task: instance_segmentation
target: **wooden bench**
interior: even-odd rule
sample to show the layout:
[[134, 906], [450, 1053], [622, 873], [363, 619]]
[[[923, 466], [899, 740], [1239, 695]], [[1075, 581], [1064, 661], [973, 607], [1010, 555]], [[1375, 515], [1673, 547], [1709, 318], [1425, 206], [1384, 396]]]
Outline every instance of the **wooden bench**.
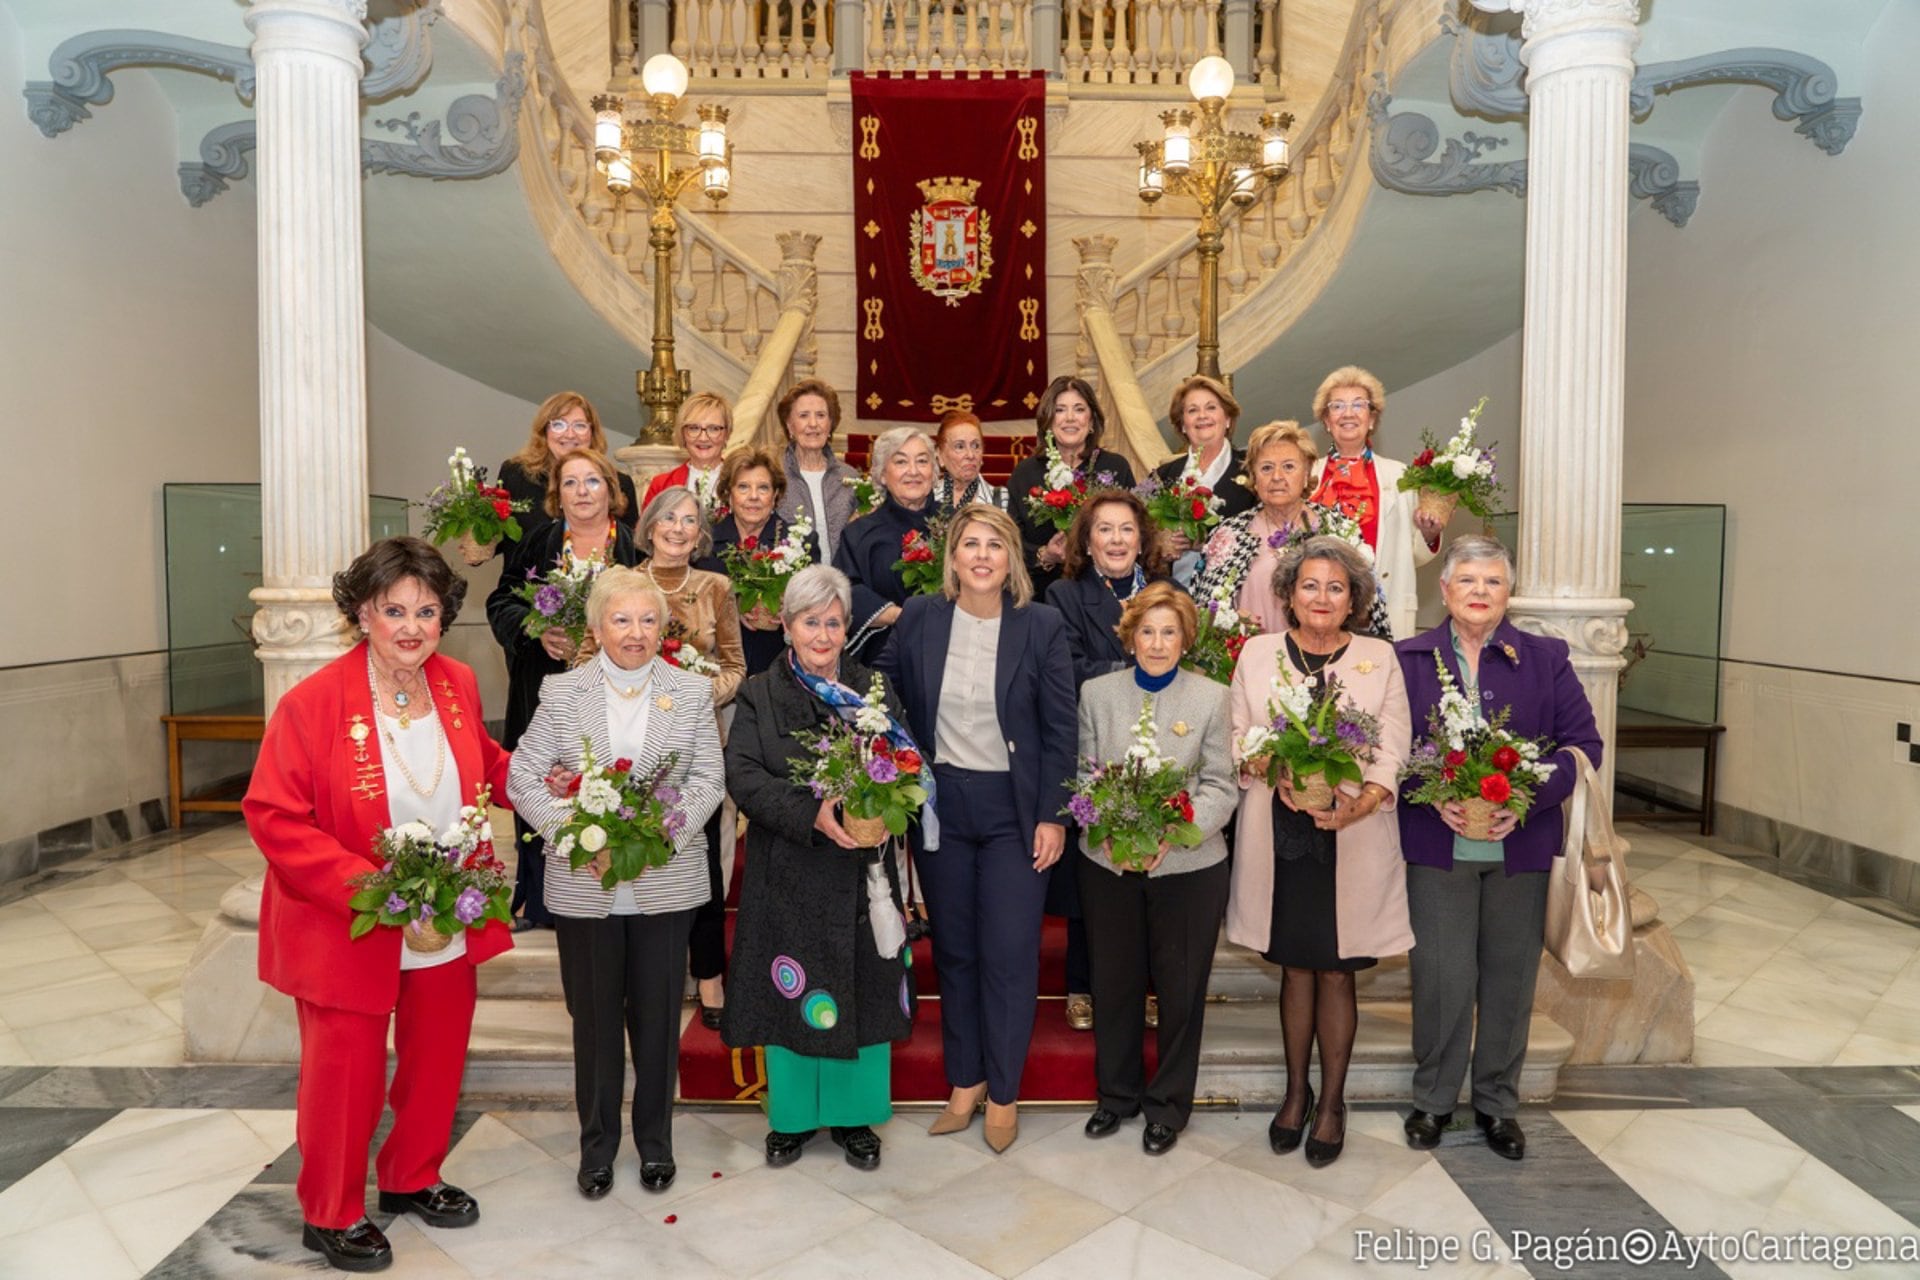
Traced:
[[1638, 749], [1699, 749], [1703, 757], [1699, 809], [1687, 809], [1643, 786], [1620, 780], [1617, 764], [1615, 790], [1661, 808], [1658, 812], [1633, 815], [1632, 820], [1643, 822], [1698, 823], [1700, 835], [1712, 836], [1718, 737], [1725, 732], [1725, 725], [1684, 720], [1625, 708], [1619, 714], [1616, 729], [1616, 750], [1621, 752]]
[[238, 812], [242, 806], [238, 799], [219, 798], [212, 792], [201, 792], [191, 796], [183, 795], [182, 747], [186, 741], [239, 741], [259, 743], [263, 739], [265, 719], [261, 712], [238, 708], [190, 714], [171, 714], [161, 717], [167, 729], [170, 825], [174, 829], [181, 829], [185, 812]]

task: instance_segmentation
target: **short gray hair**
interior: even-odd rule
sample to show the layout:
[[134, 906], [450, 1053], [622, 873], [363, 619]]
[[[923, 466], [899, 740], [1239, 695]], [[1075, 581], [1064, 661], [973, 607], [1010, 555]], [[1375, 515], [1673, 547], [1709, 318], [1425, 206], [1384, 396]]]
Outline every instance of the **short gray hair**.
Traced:
[[670, 609], [665, 594], [650, 576], [636, 569], [616, 564], [604, 568], [595, 576], [586, 605], [586, 617], [589, 628], [597, 631], [612, 600], [629, 595], [645, 595], [652, 597], [658, 612], [658, 618], [663, 634], [671, 618]]
[[841, 605], [845, 619], [850, 623], [852, 609], [850, 580], [844, 572], [830, 565], [814, 564], [801, 569], [790, 579], [782, 597], [781, 613], [782, 619], [793, 619], [836, 601]]
[[666, 515], [683, 501], [692, 501], [700, 522], [699, 537], [689, 559], [693, 560], [708, 556], [712, 550], [711, 528], [703, 505], [691, 489], [683, 484], [665, 488], [646, 504], [640, 515], [634, 535], [636, 548], [642, 556], [650, 558], [652, 553], [652, 535], [655, 527]]
[[1443, 582], [1450, 582], [1454, 570], [1458, 565], [1469, 562], [1500, 561], [1505, 563], [1510, 587], [1517, 570], [1511, 551], [1494, 536], [1483, 534], [1471, 534], [1456, 538], [1448, 546], [1442, 559], [1438, 578]]
[[1372, 567], [1361, 553], [1345, 540], [1331, 535], [1319, 534], [1287, 549], [1281, 556], [1271, 582], [1272, 590], [1281, 603], [1289, 625], [1298, 627], [1299, 621], [1292, 608], [1291, 599], [1303, 565], [1311, 560], [1325, 560], [1339, 565], [1348, 579], [1350, 611], [1345, 623], [1350, 626], [1356, 619], [1364, 623], [1371, 612], [1376, 592]]
[[873, 443], [870, 459], [870, 474], [878, 483], [893, 454], [911, 440], [920, 439], [927, 444], [930, 456], [937, 458], [937, 450], [932, 436], [921, 428], [913, 426], [899, 426], [888, 430], [879, 435]]

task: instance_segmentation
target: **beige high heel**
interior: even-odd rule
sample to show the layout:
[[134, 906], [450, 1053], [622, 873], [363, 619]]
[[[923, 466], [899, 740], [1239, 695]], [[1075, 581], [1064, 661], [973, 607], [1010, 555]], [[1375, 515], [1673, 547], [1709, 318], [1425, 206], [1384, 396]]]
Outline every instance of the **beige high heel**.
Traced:
[[1004, 1123], [995, 1122], [993, 1111], [1000, 1109], [996, 1103], [988, 1107], [987, 1117], [983, 1125], [983, 1136], [986, 1143], [997, 1155], [1003, 1153], [1015, 1143], [1018, 1137], [1018, 1121], [1017, 1104], [1006, 1104], [1004, 1109], [1011, 1117]]
[[952, 1110], [951, 1101], [928, 1127], [928, 1136], [940, 1136], [963, 1131], [969, 1128], [975, 1115], [983, 1109], [985, 1097], [985, 1085], [963, 1113]]

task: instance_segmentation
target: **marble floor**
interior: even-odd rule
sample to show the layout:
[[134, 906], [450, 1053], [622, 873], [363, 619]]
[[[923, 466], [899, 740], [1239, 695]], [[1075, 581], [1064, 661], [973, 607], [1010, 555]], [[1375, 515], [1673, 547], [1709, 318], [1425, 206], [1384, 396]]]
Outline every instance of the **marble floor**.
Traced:
[[[1202, 1110], [1169, 1156], [1140, 1154], [1137, 1122], [1097, 1146], [1081, 1136], [1079, 1110], [1027, 1111], [1014, 1149], [996, 1159], [977, 1134], [929, 1139], [926, 1112], [901, 1112], [883, 1130], [886, 1163], [878, 1174], [853, 1171], [822, 1138], [790, 1169], [766, 1168], [754, 1109], [683, 1110], [675, 1120], [680, 1181], [661, 1197], [641, 1192], [630, 1152], [606, 1201], [587, 1203], [572, 1188], [577, 1134], [570, 1110], [548, 1102], [461, 1113], [445, 1174], [483, 1199], [483, 1221], [457, 1233], [378, 1218], [396, 1244], [395, 1275], [928, 1276], [1383, 1276], [1421, 1273], [1421, 1250], [1441, 1251], [1430, 1275], [1798, 1277], [1837, 1274], [1835, 1239], [1881, 1253], [1851, 1275], [1912, 1278], [1920, 1267], [1920, 931], [1893, 908], [1775, 877], [1739, 850], [1631, 828], [1633, 877], [1656, 896], [1697, 976], [1699, 1047], [1694, 1067], [1568, 1067], [1553, 1105], [1525, 1111], [1530, 1156], [1518, 1165], [1493, 1157], [1470, 1128], [1452, 1130], [1434, 1153], [1408, 1151], [1392, 1108], [1355, 1107], [1345, 1156], [1324, 1171], [1267, 1150], [1265, 1114]], [[183, 1065], [179, 1034], [181, 973], [222, 892], [257, 864], [241, 829], [228, 826], [151, 840], [75, 863], [0, 894], [0, 1277], [269, 1276], [318, 1266], [298, 1244], [291, 1068]]]

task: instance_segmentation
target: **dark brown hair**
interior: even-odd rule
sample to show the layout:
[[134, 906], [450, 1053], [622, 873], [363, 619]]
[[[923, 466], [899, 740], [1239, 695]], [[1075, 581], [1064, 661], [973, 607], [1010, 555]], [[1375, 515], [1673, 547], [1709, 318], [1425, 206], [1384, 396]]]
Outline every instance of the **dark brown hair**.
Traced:
[[1036, 428], [1035, 451], [1043, 451], [1050, 437], [1051, 425], [1059, 396], [1068, 391], [1073, 391], [1081, 396], [1090, 408], [1091, 427], [1084, 449], [1086, 462], [1090, 462], [1095, 452], [1100, 448], [1104, 430], [1105, 418], [1094, 390], [1088, 382], [1076, 376], [1064, 375], [1054, 379], [1043, 394], [1036, 411]]
[[1175, 612], [1182, 627], [1182, 651], [1191, 648], [1197, 636], [1198, 627], [1197, 610], [1191, 598], [1171, 582], [1165, 580], [1149, 584], [1131, 596], [1123, 605], [1121, 618], [1114, 629], [1123, 646], [1129, 653], [1133, 652], [1133, 638], [1148, 612], [1157, 608], [1168, 608]]
[[403, 535], [377, 541], [343, 570], [333, 575], [332, 596], [351, 626], [358, 626], [360, 609], [409, 576], [416, 579], [440, 601], [442, 634], [451, 626], [458, 615], [467, 587], [467, 581], [455, 572], [433, 544], [414, 536]]
[[625, 513], [627, 505], [625, 493], [619, 482], [619, 473], [604, 453], [590, 448], [577, 451], [561, 460], [563, 465], [554, 467], [547, 478], [544, 508], [550, 516], [559, 517], [561, 513], [560, 491], [561, 475], [564, 463], [584, 459], [594, 466], [610, 489], [609, 515], [616, 518]]
[[757, 447], [749, 447], [729, 453], [723, 462], [719, 479], [720, 501], [731, 506], [731, 491], [741, 474], [752, 469], [763, 468], [769, 472], [772, 481], [774, 502], [776, 506], [784, 496], [788, 484], [781, 463], [770, 451]]
[[1362, 554], [1342, 539], [1329, 535], [1317, 534], [1303, 542], [1289, 547], [1283, 552], [1271, 580], [1271, 589], [1281, 602], [1289, 627], [1298, 627], [1300, 623], [1293, 609], [1291, 598], [1303, 566], [1310, 561], [1319, 560], [1338, 565], [1347, 578], [1350, 607], [1348, 617], [1341, 623], [1342, 629], [1353, 630], [1356, 624], [1364, 626], [1372, 609], [1376, 587], [1372, 568]]
[[1082, 503], [1066, 533], [1062, 572], [1066, 578], [1079, 578], [1092, 564], [1090, 545], [1095, 509], [1101, 505], [1116, 504], [1126, 506], [1134, 515], [1139, 531], [1141, 543], [1138, 562], [1149, 578], [1162, 576], [1166, 570], [1160, 552], [1157, 526], [1149, 514], [1144, 501], [1131, 490], [1113, 488], [1093, 490]]
[[837, 431], [841, 420], [841, 405], [836, 391], [831, 385], [819, 379], [809, 378], [796, 383], [777, 401], [776, 414], [783, 431], [787, 431], [787, 422], [793, 408], [799, 399], [808, 395], [818, 396], [826, 402], [831, 431]]

